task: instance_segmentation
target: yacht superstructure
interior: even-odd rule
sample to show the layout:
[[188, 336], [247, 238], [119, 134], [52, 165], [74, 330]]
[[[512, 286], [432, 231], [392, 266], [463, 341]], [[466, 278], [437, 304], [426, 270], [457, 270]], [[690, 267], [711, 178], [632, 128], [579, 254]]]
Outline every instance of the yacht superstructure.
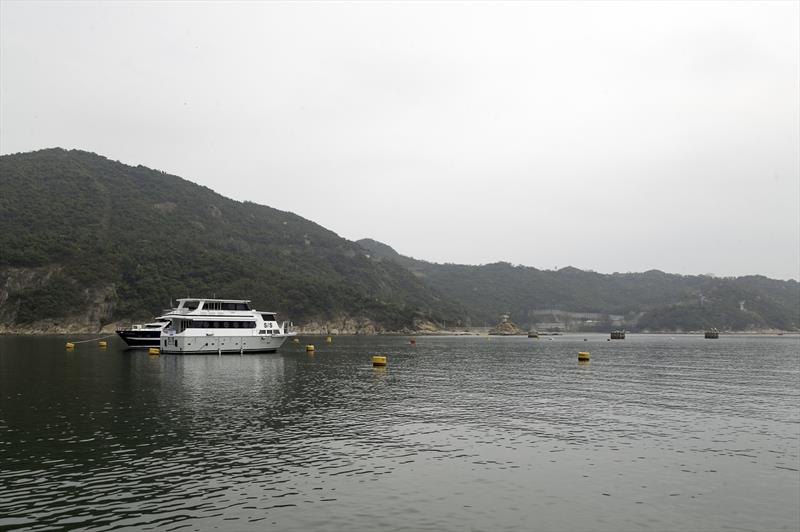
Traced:
[[170, 322], [162, 331], [159, 346], [162, 353], [207, 353], [211, 354], [257, 352], [272, 352], [278, 349], [287, 338], [296, 334], [288, 331], [290, 326], [288, 322], [279, 323], [274, 312], [262, 312], [251, 309], [249, 300], [186, 298], [178, 300], [178, 307], [157, 319]]

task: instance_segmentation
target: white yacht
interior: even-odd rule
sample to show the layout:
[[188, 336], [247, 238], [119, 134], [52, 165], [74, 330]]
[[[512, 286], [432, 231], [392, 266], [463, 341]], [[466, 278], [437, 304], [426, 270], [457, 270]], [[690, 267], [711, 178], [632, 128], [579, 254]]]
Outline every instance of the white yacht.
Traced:
[[162, 332], [160, 338], [160, 349], [162, 353], [207, 353], [211, 354], [257, 352], [273, 352], [279, 348], [287, 338], [297, 333], [289, 332], [290, 322], [278, 323], [275, 313], [258, 311], [251, 309], [249, 300], [186, 298], [178, 300], [178, 307], [157, 319], [170, 321]]

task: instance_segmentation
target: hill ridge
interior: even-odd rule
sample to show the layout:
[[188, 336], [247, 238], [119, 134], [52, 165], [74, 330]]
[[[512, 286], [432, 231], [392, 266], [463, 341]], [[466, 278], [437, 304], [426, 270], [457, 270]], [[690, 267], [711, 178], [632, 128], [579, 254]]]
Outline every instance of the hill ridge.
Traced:
[[[696, 330], [711, 326], [733, 330], [777, 329], [797, 330], [800, 323], [800, 288], [796, 281], [779, 281], [756, 275], [731, 278], [670, 274], [659, 271], [604, 274], [568, 267], [553, 271], [501, 262], [476, 266], [429, 262], [401, 255], [388, 245], [368, 238], [353, 243], [320, 225], [288, 211], [222, 196], [210, 188], [160, 170], [121, 163], [91, 152], [54, 148], [0, 157], [0, 332], [63, 332], [107, 330], [120, 322], [148, 319], [184, 293], [246, 299], [318, 331], [344, 332], [432, 331], [446, 324], [457, 327], [494, 325], [502, 314], [510, 313], [512, 321], [531, 328], [547, 320], [565, 320], [565, 326], [582, 330], [607, 330], [622, 315], [620, 324], [635, 330]], [[599, 319], [579, 318], [591, 314]]]
[[89, 151], [54, 149], [0, 156], [0, 327], [0, 331], [96, 330], [119, 322], [147, 319], [161, 311], [171, 298], [187, 293], [250, 298], [257, 305], [281, 312], [286, 319], [319, 324], [336, 323], [339, 329], [355, 332], [414, 329], [416, 323], [457, 320], [463, 311], [418, 281], [409, 271], [392, 263], [379, 264], [367, 259], [362, 248], [316, 223], [285, 210], [224, 197], [209, 188], [162, 171], [117, 162]]
[[[654, 269], [643, 272], [605, 274], [568, 267], [555, 270], [540, 270], [534, 267], [500, 262], [478, 265], [428, 262], [401, 255], [389, 246], [373, 239], [362, 239], [357, 241], [376, 260], [394, 261], [409, 269], [429, 286], [470, 310], [472, 321], [486, 325], [495, 323], [501, 315], [509, 314], [512, 321], [530, 328], [545, 327], [569, 330], [591, 330], [606, 331], [617, 326], [642, 331], [687, 331], [715, 327], [726, 330], [797, 330], [800, 325], [800, 285], [794, 280], [775, 280], [759, 275], [723, 278], [698, 275], [673, 274]], [[563, 313], [562, 320], [545, 318], [553, 311]], [[600, 315], [598, 319], [581, 319], [586, 314]]]

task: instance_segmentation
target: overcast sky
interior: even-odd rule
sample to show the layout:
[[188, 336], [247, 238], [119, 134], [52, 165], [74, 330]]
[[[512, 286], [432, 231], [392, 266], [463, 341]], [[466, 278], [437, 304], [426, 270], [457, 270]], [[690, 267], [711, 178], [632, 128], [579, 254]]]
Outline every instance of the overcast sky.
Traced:
[[757, 273], [779, 278], [800, 278], [800, 2], [373, 3], [26, 3], [0, 3], [0, 151], [4, 154], [56, 146], [85, 149], [134, 165], [141, 164], [179, 175], [238, 200], [249, 200], [300, 214], [350, 239], [373, 237], [410, 256], [439, 262], [484, 263], [502, 260], [547, 269], [569, 265], [604, 272], [658, 269], [677, 273], [735, 275]]

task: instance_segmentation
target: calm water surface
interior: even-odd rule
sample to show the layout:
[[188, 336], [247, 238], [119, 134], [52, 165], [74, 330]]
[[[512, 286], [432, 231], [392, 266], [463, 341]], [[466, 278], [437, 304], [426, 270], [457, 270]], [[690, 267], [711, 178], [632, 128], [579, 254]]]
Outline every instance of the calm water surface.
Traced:
[[[275, 355], [151, 355], [111, 342], [106, 350], [87, 343], [67, 353], [63, 338], [0, 337], [0, 529], [175, 530], [736, 530], [800, 530], [800, 337], [725, 336], [716, 341], [687, 336], [629, 335], [628, 340], [608, 342], [600, 335], [546, 338], [420, 337], [414, 348], [405, 337], [336, 337], [330, 346], [317, 337], [315, 355], [291, 343]], [[372, 368], [372, 354], [388, 354], [389, 368]], [[579, 365], [575, 355], [585, 349], [593, 354], [590, 365]]]

